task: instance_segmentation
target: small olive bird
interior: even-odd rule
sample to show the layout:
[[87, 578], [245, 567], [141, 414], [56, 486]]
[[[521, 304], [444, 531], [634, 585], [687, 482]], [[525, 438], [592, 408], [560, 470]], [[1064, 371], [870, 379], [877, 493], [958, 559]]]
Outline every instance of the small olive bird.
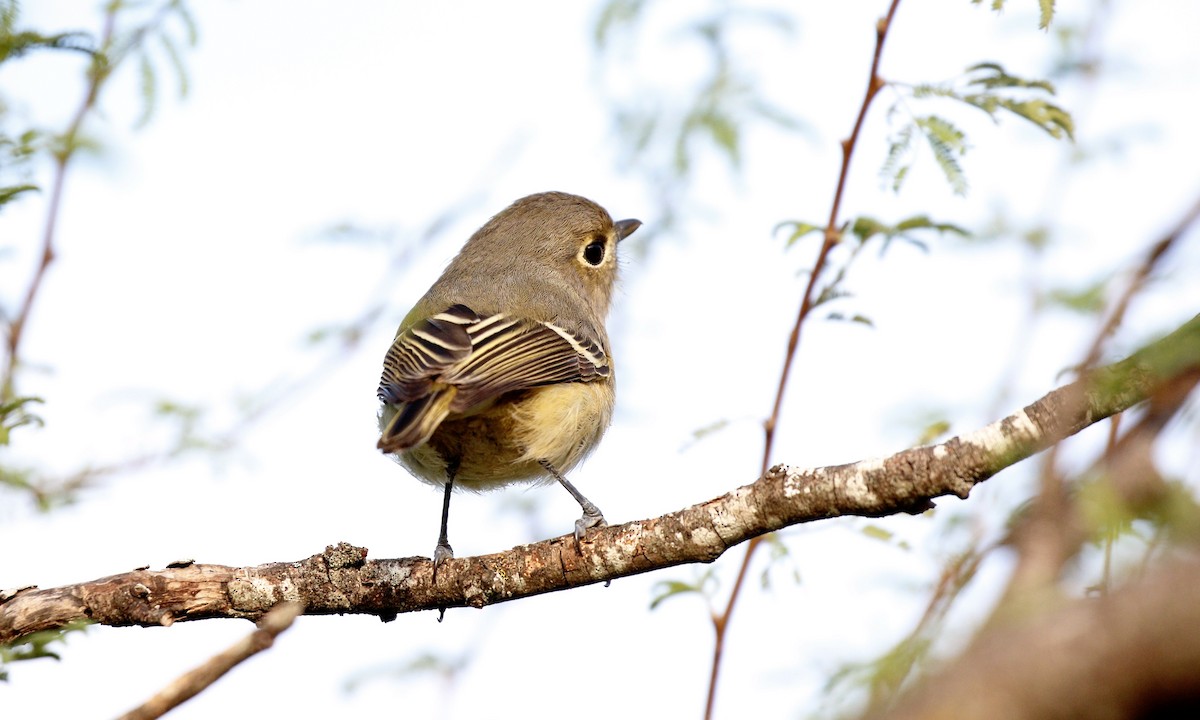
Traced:
[[378, 449], [394, 456], [419, 480], [444, 487], [440, 534], [433, 558], [434, 570], [453, 555], [447, 532], [450, 497], [456, 485], [480, 491], [516, 482], [556, 479], [580, 504], [584, 514], [574, 523], [577, 541], [588, 529], [606, 524], [602, 513], [564, 477], [597, 445], [610, 422], [614, 405], [613, 364], [605, 324], [617, 273], [617, 244], [642, 225], [637, 219], [614, 221], [605, 209], [580, 196], [551, 191], [519, 199], [480, 227], [402, 322], [384, 360], [378, 395], [380, 401]]

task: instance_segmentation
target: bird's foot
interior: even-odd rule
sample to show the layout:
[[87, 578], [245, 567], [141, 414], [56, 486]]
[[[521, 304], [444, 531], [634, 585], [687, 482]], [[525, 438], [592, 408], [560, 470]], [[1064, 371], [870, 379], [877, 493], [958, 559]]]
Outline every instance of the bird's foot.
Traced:
[[574, 536], [577, 542], [582, 542], [587, 530], [591, 528], [602, 527], [606, 527], [607, 523], [602, 513], [599, 508], [589, 502], [584, 507], [584, 512], [581, 518], [577, 519], [575, 523], [575, 527]]
[[436, 581], [437, 572], [442, 563], [454, 557], [453, 549], [448, 542], [439, 542], [435, 549], [433, 556], [433, 576]]

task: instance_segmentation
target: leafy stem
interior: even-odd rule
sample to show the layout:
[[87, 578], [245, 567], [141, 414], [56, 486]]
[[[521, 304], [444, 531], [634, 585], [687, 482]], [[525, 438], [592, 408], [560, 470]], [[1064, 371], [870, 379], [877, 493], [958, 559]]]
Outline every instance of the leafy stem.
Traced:
[[[761, 467], [762, 474], [766, 474], [771, 458], [781, 409], [800, 339], [802, 327], [816, 305], [818, 281], [827, 263], [830, 252], [842, 240], [842, 225], [838, 222], [847, 181], [850, 163], [869, 108], [884, 83], [879, 71], [882, 53], [887, 34], [899, 5], [899, 0], [892, 0], [885, 16], [877, 22], [875, 48], [867, 85], [856, 121], [850, 134], [842, 143], [842, 163], [821, 245], [808, 280], [794, 324], [790, 332], [783, 365], [771, 412], [764, 424], [764, 444]], [[761, 544], [761, 537], [749, 541], [726, 605], [721, 612], [714, 612], [712, 619], [715, 632], [715, 641], [705, 713], [705, 719], [713, 717], [716, 688], [719, 677], [726, 633], [756, 550]]]

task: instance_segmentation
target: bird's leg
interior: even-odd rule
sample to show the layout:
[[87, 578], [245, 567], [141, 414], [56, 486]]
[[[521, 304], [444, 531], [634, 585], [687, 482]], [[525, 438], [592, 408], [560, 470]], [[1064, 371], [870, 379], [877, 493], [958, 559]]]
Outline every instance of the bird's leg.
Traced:
[[458, 468], [458, 461], [453, 461], [447, 464], [447, 479], [445, 485], [439, 537], [433, 558], [433, 576], [435, 580], [438, 568], [442, 562], [454, 557], [453, 550], [448, 541], [448, 514], [454, 479]]
[[575, 530], [574, 535], [578, 543], [582, 540], [587, 529], [595, 527], [605, 527], [607, 523], [600, 509], [585, 497], [546, 459], [539, 459], [539, 463], [565, 488], [580, 505], [583, 511], [582, 517], [575, 522]]

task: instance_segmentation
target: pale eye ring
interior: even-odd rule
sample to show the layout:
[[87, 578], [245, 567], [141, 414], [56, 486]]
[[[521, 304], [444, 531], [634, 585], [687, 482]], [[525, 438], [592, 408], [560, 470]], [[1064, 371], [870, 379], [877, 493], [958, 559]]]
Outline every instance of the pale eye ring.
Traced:
[[584, 249], [582, 255], [583, 259], [589, 264], [593, 266], [598, 266], [604, 261], [606, 246], [603, 238], [598, 238], [587, 245]]

